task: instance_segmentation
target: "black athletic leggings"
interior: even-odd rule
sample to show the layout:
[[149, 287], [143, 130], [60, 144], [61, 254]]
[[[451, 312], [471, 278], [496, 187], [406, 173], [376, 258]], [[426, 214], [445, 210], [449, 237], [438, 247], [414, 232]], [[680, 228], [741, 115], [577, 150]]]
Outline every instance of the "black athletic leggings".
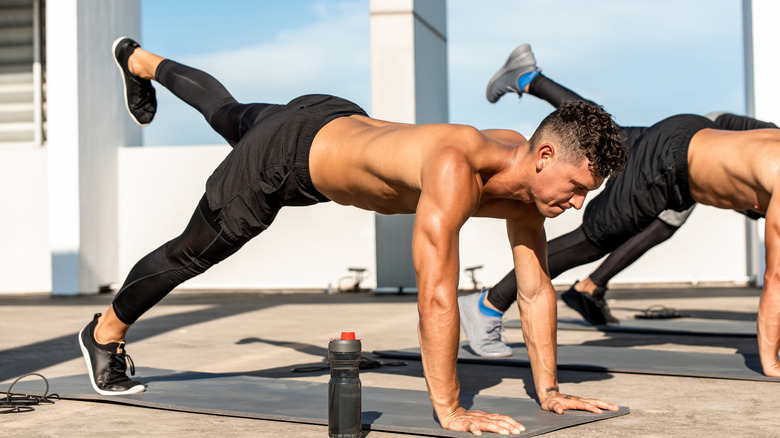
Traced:
[[[113, 309], [119, 319], [126, 324], [132, 324], [144, 313], [156, 304], [178, 285], [200, 274], [239, 250], [247, 241], [231, 241], [217, 223], [218, 211], [210, 210], [205, 194], [201, 199], [190, 221], [182, 234], [143, 257], [131, 270], [113, 302]], [[254, 123], [258, 113], [268, 105], [264, 104], [239, 104], [216, 79], [202, 71], [165, 59], [158, 67], [155, 76], [157, 81], [178, 97], [199, 111], [215, 131], [221, 135], [233, 147]]]
[[[656, 219], [640, 233], [634, 236], [612, 252], [589, 277], [597, 285], [603, 287], [616, 275], [630, 265], [653, 247], [669, 239], [679, 228]], [[571, 268], [597, 260], [606, 255], [606, 251], [601, 250], [588, 241], [580, 226], [573, 231], [554, 239], [548, 243], [548, 260], [550, 277], [554, 278]], [[517, 283], [514, 269], [489, 291], [488, 300], [499, 310], [503, 312], [509, 309], [516, 299]]]

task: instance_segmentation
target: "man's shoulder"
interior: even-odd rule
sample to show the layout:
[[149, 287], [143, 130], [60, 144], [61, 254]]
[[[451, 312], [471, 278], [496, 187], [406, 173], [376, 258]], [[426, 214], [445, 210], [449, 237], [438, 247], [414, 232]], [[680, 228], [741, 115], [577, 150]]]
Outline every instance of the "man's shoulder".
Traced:
[[516, 131], [507, 129], [486, 129], [479, 131], [484, 135], [492, 140], [504, 143], [522, 143], [527, 141], [526, 137]]

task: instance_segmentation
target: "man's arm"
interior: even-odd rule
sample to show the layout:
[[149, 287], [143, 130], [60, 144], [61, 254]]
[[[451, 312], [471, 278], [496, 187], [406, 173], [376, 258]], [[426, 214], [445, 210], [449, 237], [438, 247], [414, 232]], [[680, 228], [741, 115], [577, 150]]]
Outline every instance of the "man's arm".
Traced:
[[780, 377], [780, 363], [778, 359], [778, 351], [780, 347], [780, 193], [775, 192], [770, 200], [765, 223], [765, 237], [766, 269], [763, 289], [759, 303], [757, 327], [759, 353], [764, 374], [768, 376]]
[[419, 338], [424, 372], [432, 404], [442, 427], [446, 429], [466, 431], [479, 435], [484, 430], [500, 433], [519, 433], [524, 429], [519, 423], [507, 416], [474, 411], [467, 411], [458, 404], [460, 389], [456, 371], [460, 328], [457, 301], [457, 289], [459, 274], [459, 230], [478, 205], [479, 187], [474, 173], [458, 151], [444, 151], [423, 170], [422, 183], [423, 187], [416, 211], [413, 239], [413, 254], [418, 286]]
[[601, 413], [601, 409], [618, 410], [617, 406], [595, 399], [585, 399], [560, 393], [558, 389], [556, 356], [557, 342], [557, 317], [556, 296], [550, 280], [547, 265], [546, 239], [541, 216], [537, 218], [520, 220], [508, 220], [507, 225], [513, 256], [518, 286], [518, 301], [524, 339], [526, 344], [539, 400], [543, 409], [561, 414], [568, 409], [588, 410], [592, 412]]

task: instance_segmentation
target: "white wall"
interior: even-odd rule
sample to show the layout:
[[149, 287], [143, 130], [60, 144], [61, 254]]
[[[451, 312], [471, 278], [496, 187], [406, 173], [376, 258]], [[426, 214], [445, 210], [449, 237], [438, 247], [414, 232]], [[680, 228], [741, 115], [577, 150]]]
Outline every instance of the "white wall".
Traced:
[[121, 82], [111, 52], [113, 40], [122, 35], [140, 36], [140, 0], [62, 0], [46, 2], [48, 152], [49, 156], [49, 225], [53, 271], [52, 289], [55, 294], [95, 293], [100, 286], [113, 282], [118, 275], [118, 247], [117, 148], [124, 145], [141, 144], [140, 128], [134, 125], [124, 110]]
[[[632, 265], [615, 277], [611, 284], [619, 285], [679, 283], [694, 284], [708, 283], [743, 284], [748, 282], [745, 259], [746, 251], [744, 216], [730, 211], [704, 206], [697, 206], [688, 221], [671, 239], [652, 249]], [[487, 285], [493, 285], [512, 269], [509, 247], [503, 220], [479, 219], [470, 219], [461, 232], [461, 267], [484, 265], [482, 270], [477, 271], [477, 278]], [[555, 219], [547, 220], [545, 227], [548, 240], [571, 231], [580, 225], [583, 211], [568, 211]], [[569, 270], [552, 280], [555, 286], [570, 286], [574, 281], [587, 277], [602, 261], [598, 261]], [[461, 287], [470, 287], [471, 281], [466, 272], [461, 272]], [[588, 194], [589, 201], [595, 194]]]
[[[419, 124], [448, 122], [446, 14], [446, 2], [442, 0], [370, 0], [371, 71], [371, 117], [398, 122]], [[389, 291], [402, 290], [417, 290], [412, 255], [411, 245], [414, 215], [382, 215], [376, 214], [377, 255], [378, 286]]]
[[[337, 280], [348, 273], [348, 267], [367, 267], [370, 272], [365, 287], [376, 286], [375, 273], [374, 216], [372, 212], [340, 206], [330, 202], [302, 208], [283, 208], [269, 229], [251, 241], [237, 253], [203, 274], [183, 284], [181, 289], [326, 289], [330, 282], [335, 288]], [[119, 155], [119, 206], [120, 216], [119, 251], [120, 279], [124, 279], [136, 261], [160, 245], [181, 233], [204, 192], [206, 179], [229, 152], [229, 146], [176, 146], [169, 147], [122, 148]]]
[[47, 2], [46, 13], [47, 56], [46, 73], [47, 87], [47, 149], [49, 161], [49, 214], [48, 218], [53, 268], [54, 272], [52, 280], [60, 290], [78, 291], [78, 253], [80, 245], [78, 181], [78, 103], [77, 70], [75, 61], [77, 54], [77, 2], [73, 0], [65, 0], [58, 2]]
[[0, 243], [0, 293], [47, 292], [51, 287], [51, 264], [48, 234], [47, 175], [47, 156], [46, 149], [32, 146], [9, 149], [0, 149], [0, 187], [2, 187], [2, 202], [0, 202], [0, 226], [3, 230]]
[[[780, 108], [777, 104], [780, 99], [780, 86], [777, 81], [780, 70], [780, 61], [777, 56], [776, 42], [780, 37], [780, 29], [777, 25], [777, 19], [780, 15], [780, 3], [770, 0], [743, 0], [743, 11], [746, 84], [746, 105], [748, 114], [760, 119], [773, 122], [780, 125]], [[746, 233], [748, 237], [747, 254], [750, 271], [759, 285], [763, 285], [763, 275], [765, 268], [764, 235], [763, 231], [764, 219], [757, 222], [746, 222]]]

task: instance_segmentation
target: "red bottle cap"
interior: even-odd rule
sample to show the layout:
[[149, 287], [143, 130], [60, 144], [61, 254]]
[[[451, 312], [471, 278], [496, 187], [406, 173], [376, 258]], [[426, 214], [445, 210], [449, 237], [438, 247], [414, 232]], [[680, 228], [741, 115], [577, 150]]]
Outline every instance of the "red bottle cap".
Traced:
[[340, 340], [354, 340], [356, 339], [355, 334], [354, 332], [343, 332], [342, 331]]

